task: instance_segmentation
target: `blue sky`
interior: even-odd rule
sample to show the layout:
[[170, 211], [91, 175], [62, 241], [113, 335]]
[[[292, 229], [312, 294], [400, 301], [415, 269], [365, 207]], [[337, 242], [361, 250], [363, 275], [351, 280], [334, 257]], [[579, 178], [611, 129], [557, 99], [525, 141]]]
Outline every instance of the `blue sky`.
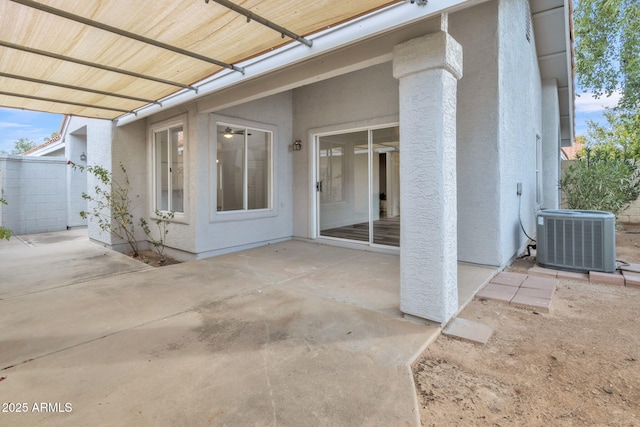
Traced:
[[14, 146], [14, 142], [21, 138], [26, 138], [34, 142], [38, 145], [44, 143], [44, 137], [50, 137], [51, 133], [59, 130], [63, 116], [58, 114], [50, 114], [16, 109], [0, 108], [0, 151], [4, 150], [10, 153]]
[[578, 88], [575, 103], [575, 120], [576, 136], [585, 135], [587, 131], [587, 120], [592, 120], [606, 125], [606, 121], [602, 115], [602, 114], [606, 107], [615, 107], [620, 99], [620, 93], [614, 93], [610, 98], [602, 97], [599, 99], [595, 99], [589, 92], [581, 92]]
[[[13, 149], [15, 141], [21, 138], [27, 138], [39, 144], [43, 143], [45, 137], [49, 137], [53, 131], [58, 131], [62, 120], [62, 115], [44, 113], [15, 109], [0, 108], [0, 149], [9, 152]], [[594, 99], [589, 93], [578, 91], [579, 96], [576, 97], [576, 135], [585, 135], [587, 129], [586, 120], [592, 120], [603, 123], [602, 113], [605, 107], [612, 107], [616, 105], [619, 99], [619, 94], [615, 94], [609, 98]]]

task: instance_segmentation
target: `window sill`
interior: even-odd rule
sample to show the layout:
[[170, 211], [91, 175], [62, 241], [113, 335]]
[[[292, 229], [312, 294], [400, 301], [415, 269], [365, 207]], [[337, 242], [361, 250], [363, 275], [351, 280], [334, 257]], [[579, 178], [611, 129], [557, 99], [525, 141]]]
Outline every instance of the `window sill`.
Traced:
[[[188, 225], [189, 221], [187, 215], [185, 215], [185, 213], [180, 212], [175, 212], [173, 218], [167, 219], [166, 220], [167, 222], [172, 223], [184, 224]], [[149, 215], [149, 219], [152, 221], [163, 220], [153, 212]], [[159, 211], [162, 213], [170, 213], [167, 211]]]
[[225, 222], [238, 221], [253, 220], [265, 218], [276, 217], [278, 214], [277, 210], [273, 209], [259, 209], [261, 210], [239, 211], [215, 211], [212, 216], [210, 222], [214, 223], [219, 222]]

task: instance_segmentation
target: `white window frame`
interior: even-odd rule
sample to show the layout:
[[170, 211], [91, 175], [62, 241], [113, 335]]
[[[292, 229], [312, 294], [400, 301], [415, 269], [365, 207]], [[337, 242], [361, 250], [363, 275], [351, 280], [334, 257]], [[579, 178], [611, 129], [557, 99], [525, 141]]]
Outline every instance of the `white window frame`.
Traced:
[[[279, 211], [278, 190], [276, 175], [278, 168], [278, 126], [214, 114], [210, 114], [210, 121], [210, 192], [210, 222], [234, 221], [278, 216]], [[218, 139], [224, 136], [218, 134], [218, 126], [247, 129], [271, 133], [270, 147], [271, 153], [270, 157], [269, 184], [270, 199], [268, 208], [254, 209], [247, 209], [247, 183], [246, 176], [248, 172], [247, 167], [247, 157], [246, 142], [245, 138], [244, 163], [243, 209], [223, 211], [217, 211], [218, 181], [217, 153]]]
[[[183, 135], [183, 148], [182, 152], [184, 172], [183, 173], [183, 208], [182, 212], [174, 211], [174, 218], [169, 221], [186, 223], [188, 210], [188, 155], [189, 151], [187, 119], [187, 114], [183, 115], [150, 125], [148, 130], [149, 150], [150, 154], [149, 159], [149, 167], [150, 175], [148, 180], [149, 184], [149, 217], [153, 219], [157, 217], [155, 213], [157, 208], [157, 173], [159, 173], [158, 166], [156, 161], [157, 157], [156, 148], [155, 134], [160, 131], [167, 130], [170, 136], [170, 130], [177, 127], [182, 127]], [[171, 208], [171, 188], [167, 191], [169, 195], [167, 207]], [[168, 152], [168, 168], [171, 164], [170, 150]], [[161, 212], [170, 212], [170, 210], [161, 210], [157, 209]], [[171, 186], [171, 180], [169, 177], [169, 187]], [[168, 170], [168, 174], [172, 173]]]

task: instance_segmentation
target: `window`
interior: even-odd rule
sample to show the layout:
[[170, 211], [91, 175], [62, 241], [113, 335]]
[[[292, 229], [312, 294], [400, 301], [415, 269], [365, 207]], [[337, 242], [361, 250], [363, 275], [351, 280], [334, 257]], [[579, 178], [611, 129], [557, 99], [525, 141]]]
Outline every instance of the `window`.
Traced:
[[217, 181], [217, 212], [260, 210], [272, 209], [272, 132], [253, 128], [222, 124], [217, 124], [217, 155], [216, 159]]
[[183, 124], [173, 126], [153, 129], [153, 161], [154, 209], [162, 211], [184, 212], [184, 152], [185, 144]]

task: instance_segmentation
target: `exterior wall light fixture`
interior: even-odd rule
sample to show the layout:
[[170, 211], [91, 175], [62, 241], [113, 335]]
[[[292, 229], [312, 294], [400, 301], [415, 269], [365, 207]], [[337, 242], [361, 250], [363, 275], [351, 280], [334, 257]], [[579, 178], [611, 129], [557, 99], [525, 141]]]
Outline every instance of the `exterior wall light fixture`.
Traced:
[[302, 148], [302, 142], [300, 139], [296, 139], [298, 140], [295, 140], [292, 146], [293, 151], [300, 151]]
[[85, 153], [83, 152], [80, 156], [80, 160], [82, 161], [86, 161], [87, 157]]

